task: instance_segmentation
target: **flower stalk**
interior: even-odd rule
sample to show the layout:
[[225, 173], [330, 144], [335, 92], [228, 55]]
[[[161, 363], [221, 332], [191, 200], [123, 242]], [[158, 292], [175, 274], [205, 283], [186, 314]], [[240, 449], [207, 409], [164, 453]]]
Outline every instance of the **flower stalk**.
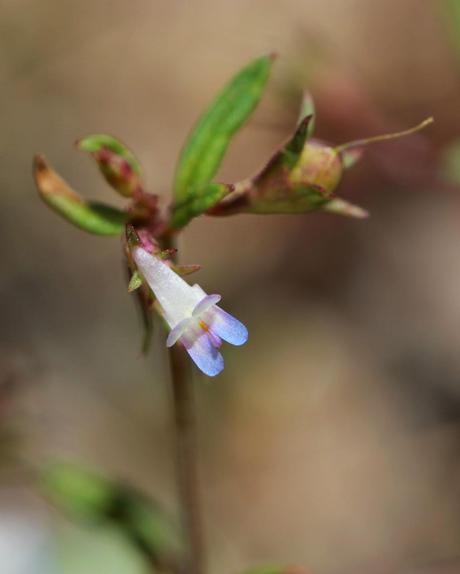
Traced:
[[[175, 449], [177, 480], [181, 503], [182, 519], [186, 542], [186, 563], [184, 568], [185, 574], [204, 574], [206, 570], [206, 554], [201, 511], [197, 457], [195, 405], [191, 375], [191, 365], [184, 348], [178, 345], [172, 345], [168, 350], [171, 378], [175, 432]], [[171, 239], [170, 243], [164, 248], [175, 249]]]

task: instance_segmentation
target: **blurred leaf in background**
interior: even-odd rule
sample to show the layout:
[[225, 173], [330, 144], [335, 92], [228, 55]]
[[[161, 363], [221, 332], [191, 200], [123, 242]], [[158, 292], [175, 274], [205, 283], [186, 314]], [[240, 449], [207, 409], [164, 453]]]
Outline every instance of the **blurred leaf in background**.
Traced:
[[182, 545], [178, 534], [167, 517], [156, 503], [141, 493], [119, 481], [115, 481], [95, 472], [74, 464], [66, 463], [53, 463], [44, 470], [42, 476], [43, 490], [49, 500], [76, 522], [106, 528], [114, 528], [145, 557], [147, 561], [159, 569], [167, 571], [181, 551]]
[[446, 16], [445, 18], [450, 40], [454, 49], [455, 49], [460, 63], [460, 0], [444, 0], [444, 4]]
[[441, 167], [442, 171], [442, 175], [451, 183], [455, 184], [460, 185], [460, 138], [451, 143], [445, 150], [443, 155]]

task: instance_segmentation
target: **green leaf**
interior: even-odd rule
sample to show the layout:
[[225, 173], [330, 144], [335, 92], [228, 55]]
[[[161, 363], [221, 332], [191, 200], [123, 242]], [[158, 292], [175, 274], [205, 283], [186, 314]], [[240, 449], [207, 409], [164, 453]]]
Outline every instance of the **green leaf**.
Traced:
[[141, 174], [141, 169], [140, 164], [131, 150], [121, 142], [112, 136], [105, 134], [94, 134], [81, 139], [76, 142], [76, 144], [79, 149], [93, 154], [102, 151], [106, 149], [126, 160], [134, 172], [139, 175]]
[[41, 476], [42, 491], [52, 503], [65, 512], [73, 519], [79, 522], [103, 525], [111, 524], [116, 526], [138, 550], [148, 557], [149, 561], [159, 565], [169, 564], [181, 549], [182, 544], [177, 532], [157, 503], [131, 487], [75, 464], [67, 463], [53, 463], [44, 469]]
[[128, 217], [126, 213], [114, 207], [97, 202], [85, 200], [79, 195], [48, 165], [43, 157], [36, 156], [34, 166], [34, 178], [40, 195], [47, 205], [68, 221], [81, 229], [94, 234], [103, 235], [118, 235], [122, 233]]
[[189, 136], [181, 152], [176, 170], [174, 187], [176, 204], [181, 204], [211, 181], [218, 169], [232, 137], [254, 110], [262, 95], [268, 79], [273, 61], [273, 56], [269, 55], [256, 59], [240, 71], [227, 85], [204, 114], [200, 118]]
[[128, 292], [132, 292], [139, 288], [142, 284], [143, 281], [141, 276], [139, 272], [137, 270], [135, 271], [134, 271], [129, 282], [128, 288]]
[[109, 480], [97, 474], [87, 471], [76, 465], [64, 463], [56, 463], [49, 466], [43, 471], [41, 484], [44, 492], [55, 505], [75, 519], [91, 522], [100, 522], [106, 520], [113, 503], [114, 493], [114, 487]]
[[184, 226], [193, 218], [212, 208], [217, 203], [228, 193], [231, 188], [229, 185], [217, 183], [210, 183], [200, 189], [192, 189], [192, 192], [184, 202], [174, 205], [170, 225], [172, 229], [178, 229]]

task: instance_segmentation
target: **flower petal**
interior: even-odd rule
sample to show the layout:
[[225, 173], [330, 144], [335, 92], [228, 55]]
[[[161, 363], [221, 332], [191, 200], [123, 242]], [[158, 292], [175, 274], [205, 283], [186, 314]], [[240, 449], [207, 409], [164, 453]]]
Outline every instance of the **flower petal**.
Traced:
[[205, 295], [198, 304], [194, 308], [192, 313], [195, 318], [205, 312], [221, 300], [221, 296], [216, 294], [212, 294], [210, 295]]
[[223, 358], [219, 351], [214, 347], [207, 333], [203, 332], [192, 339], [187, 337], [183, 337], [182, 341], [188, 353], [199, 369], [205, 374], [211, 377], [215, 376], [223, 370], [224, 366]]
[[174, 328], [169, 332], [166, 343], [166, 346], [169, 347], [173, 346], [182, 336], [186, 330], [190, 328], [192, 322], [192, 318], [186, 318], [176, 324]]
[[164, 313], [164, 317], [171, 328], [174, 327], [183, 319], [190, 316], [193, 310], [203, 297], [203, 295], [185, 281], [163, 261], [158, 257], [149, 253], [144, 249], [140, 247], [135, 247], [132, 252], [134, 259], [139, 270], [153, 292]]
[[222, 339], [234, 345], [242, 345], [248, 341], [248, 332], [246, 327], [242, 323], [219, 307], [216, 306], [210, 310], [204, 320], [208, 323], [210, 329]]

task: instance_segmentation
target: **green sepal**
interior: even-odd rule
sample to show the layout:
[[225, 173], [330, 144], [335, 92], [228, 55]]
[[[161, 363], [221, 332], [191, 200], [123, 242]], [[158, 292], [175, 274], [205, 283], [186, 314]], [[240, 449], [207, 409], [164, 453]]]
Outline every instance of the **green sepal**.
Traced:
[[312, 95], [306, 91], [303, 95], [299, 116], [299, 124], [307, 117], [311, 118], [308, 124], [307, 138], [311, 138], [314, 134], [315, 126], [316, 113], [314, 101]]
[[186, 276], [194, 273], [200, 270], [202, 266], [198, 264], [190, 264], [186, 265], [173, 265], [173, 270], [178, 274], [182, 276]]
[[132, 151], [124, 144], [114, 137], [107, 134], [93, 134], [77, 140], [76, 145], [79, 149], [93, 154], [106, 149], [126, 160], [131, 168], [136, 174], [141, 175], [141, 167], [139, 162]]
[[148, 295], [143, 292], [141, 288], [136, 291], [138, 306], [140, 311], [143, 329], [143, 333], [141, 345], [141, 351], [143, 355], [147, 355], [151, 347], [154, 324], [154, 313], [151, 307], [153, 302]]
[[331, 199], [325, 190], [318, 186], [310, 185], [296, 185], [294, 186], [288, 186], [272, 187], [261, 197], [249, 204], [246, 212], [257, 214], [294, 214], [305, 213], [317, 210], [324, 206]]
[[309, 136], [309, 129], [313, 116], [309, 115], [304, 117], [300, 122], [296, 130], [290, 140], [285, 145], [279, 154], [274, 157], [279, 157], [279, 160], [286, 166], [291, 169], [295, 167], [301, 157], [304, 147]]
[[351, 148], [340, 153], [341, 160], [343, 169], [347, 170], [354, 166], [355, 164], [359, 162], [362, 157], [364, 152], [364, 148]]
[[138, 234], [136, 230], [132, 224], [128, 224], [125, 229], [125, 233], [126, 243], [129, 251], [131, 251], [133, 248], [141, 245], [141, 242]]
[[200, 118], [187, 139], [181, 152], [176, 170], [174, 186], [176, 204], [184, 204], [196, 191], [201, 189], [212, 180], [216, 173], [233, 135], [247, 119], [253, 111], [261, 98], [269, 76], [274, 58], [271, 54], [257, 59], [252, 62], [235, 75]]
[[361, 207], [357, 205], [351, 203], [339, 197], [332, 197], [322, 208], [322, 210], [331, 213], [339, 215], [361, 219], [367, 218], [369, 216], [369, 212]]
[[128, 292], [132, 292], [139, 288], [142, 285], [143, 281], [142, 277], [138, 271], [136, 271], [138, 270], [134, 271], [129, 282], [128, 288]]
[[78, 194], [50, 167], [42, 156], [36, 156], [34, 164], [34, 176], [38, 191], [41, 197], [50, 208], [74, 225], [88, 232], [99, 235], [118, 235], [122, 233], [128, 217], [127, 213], [116, 208], [99, 202], [85, 200]]
[[232, 187], [228, 185], [219, 183], [210, 183], [202, 188], [192, 190], [192, 192], [186, 200], [173, 206], [170, 224], [171, 228], [176, 230], [185, 226], [191, 219], [200, 215], [210, 209], [220, 201], [226, 195], [231, 191]]

